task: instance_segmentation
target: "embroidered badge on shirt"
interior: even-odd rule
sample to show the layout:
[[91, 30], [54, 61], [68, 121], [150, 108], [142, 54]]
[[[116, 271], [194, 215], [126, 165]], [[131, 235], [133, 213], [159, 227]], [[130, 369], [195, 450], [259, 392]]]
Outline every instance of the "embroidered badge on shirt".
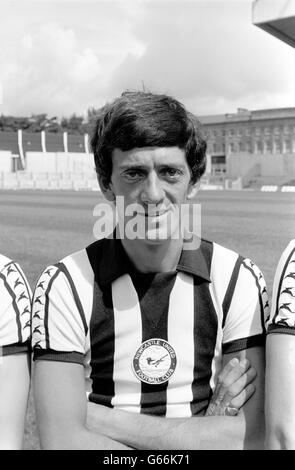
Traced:
[[167, 341], [157, 338], [153, 338], [142, 343], [142, 344], [136, 352], [132, 362], [132, 367], [136, 376], [140, 381], [151, 384], [162, 384], [169, 380], [175, 371], [177, 362], [175, 350], [173, 348]]

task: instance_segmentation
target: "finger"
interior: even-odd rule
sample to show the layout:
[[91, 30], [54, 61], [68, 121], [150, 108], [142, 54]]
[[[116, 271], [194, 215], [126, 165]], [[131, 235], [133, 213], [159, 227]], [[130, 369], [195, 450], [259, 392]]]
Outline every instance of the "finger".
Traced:
[[237, 381], [228, 386], [223, 394], [221, 399], [220, 404], [224, 406], [227, 406], [232, 403], [233, 399], [241, 394], [246, 387], [254, 381], [257, 375], [256, 370], [252, 367], [250, 367]]
[[227, 374], [223, 374], [221, 377], [221, 382], [223, 386], [228, 387], [235, 382], [247, 372], [251, 366], [249, 360], [245, 359], [243, 359], [233, 366], [230, 369]]
[[237, 358], [233, 358], [228, 362], [222, 370], [218, 377], [217, 384], [211, 400], [217, 406], [222, 404], [225, 406], [229, 404], [233, 397], [239, 394], [242, 390], [245, 385], [251, 381], [252, 374], [250, 372], [248, 377], [244, 377], [244, 381], [238, 382], [235, 386], [235, 383], [241, 379], [251, 368], [250, 363], [246, 358], [240, 360]]
[[231, 401], [230, 406], [232, 406], [239, 409], [244, 406], [247, 401], [252, 397], [255, 392], [255, 386], [251, 383], [245, 387], [242, 392]]
[[219, 374], [217, 378], [217, 383], [212, 397], [216, 404], [220, 403], [226, 392], [227, 383], [231, 383], [230, 380], [228, 382], [227, 378], [232, 371], [237, 368], [239, 368], [239, 364], [240, 362], [238, 358], [233, 358], [225, 365]]
[[239, 366], [239, 364], [240, 362], [238, 358], [233, 358], [225, 365], [221, 371], [218, 376], [218, 382], [222, 382], [225, 378], [235, 367]]

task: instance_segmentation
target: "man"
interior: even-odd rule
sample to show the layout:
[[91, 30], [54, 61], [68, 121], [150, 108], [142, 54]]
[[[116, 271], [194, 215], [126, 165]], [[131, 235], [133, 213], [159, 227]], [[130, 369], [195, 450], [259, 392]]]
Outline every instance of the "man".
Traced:
[[29, 285], [21, 268], [11, 260], [0, 254], [0, 449], [18, 449], [22, 448], [30, 379], [30, 353], [31, 317], [31, 293]]
[[[50, 448], [137, 448], [166, 449], [237, 448], [262, 446], [263, 432], [264, 326], [265, 283], [259, 269], [250, 261], [225, 248], [194, 236], [189, 239], [182, 208], [196, 195], [200, 179], [205, 170], [206, 143], [202, 137], [199, 123], [179, 102], [169, 96], [140, 92], [128, 92], [102, 109], [93, 133], [92, 144], [100, 186], [104, 196], [118, 208], [118, 224], [113, 235], [102, 239], [44, 271], [35, 290], [33, 314], [35, 359], [35, 393], [42, 446]], [[204, 416], [224, 365], [227, 379], [232, 372], [230, 361], [236, 356], [242, 360], [242, 369], [248, 369], [248, 359], [257, 371], [255, 395], [247, 402], [238, 416]], [[248, 385], [252, 370], [244, 380], [244, 388], [231, 390], [228, 415], [238, 403], [241, 391], [246, 401], [250, 394]], [[85, 399], [84, 372], [87, 381], [88, 406]], [[237, 394], [236, 404], [230, 399]], [[88, 428], [85, 422], [88, 407]]]

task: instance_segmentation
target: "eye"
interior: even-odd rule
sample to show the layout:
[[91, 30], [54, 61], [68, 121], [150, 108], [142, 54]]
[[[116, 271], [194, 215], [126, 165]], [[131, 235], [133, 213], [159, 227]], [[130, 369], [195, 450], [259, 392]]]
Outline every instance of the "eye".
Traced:
[[135, 169], [133, 170], [128, 170], [123, 173], [123, 176], [126, 180], [130, 182], [137, 181], [144, 177], [143, 171]]
[[162, 175], [167, 178], [172, 179], [174, 180], [179, 178], [180, 177], [182, 173], [179, 169], [171, 167], [164, 167], [166, 168], [162, 168], [160, 172], [161, 174]]

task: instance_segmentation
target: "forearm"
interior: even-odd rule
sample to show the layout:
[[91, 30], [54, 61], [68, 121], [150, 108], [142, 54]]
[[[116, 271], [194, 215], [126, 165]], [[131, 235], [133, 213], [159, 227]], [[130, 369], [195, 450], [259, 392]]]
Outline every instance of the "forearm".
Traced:
[[59, 429], [58, 430], [47, 428], [46, 433], [45, 431], [40, 433], [41, 447], [45, 450], [126, 450], [130, 448], [128, 446], [109, 437], [103, 435], [98, 432], [89, 429], [83, 426], [75, 427], [71, 427], [71, 431]]
[[[139, 425], [135, 416], [128, 416], [128, 424], [124, 434], [126, 438], [123, 442], [141, 449], [196, 449], [200, 450], [211, 449], [239, 449], [243, 448], [243, 424], [240, 419], [236, 419], [232, 417], [207, 417], [184, 419], [176, 419], [154, 418], [148, 416], [144, 416]], [[111, 435], [119, 437], [118, 430]], [[116, 419], [112, 427], [115, 428], [117, 421]]]
[[295, 404], [294, 400], [295, 388], [294, 363], [295, 363], [295, 337], [290, 334], [277, 334], [268, 334], [266, 347], [267, 355], [266, 390], [265, 410], [266, 422], [266, 449], [295, 449]]
[[245, 442], [246, 428], [246, 423], [243, 415], [232, 417], [227, 416], [205, 417], [197, 417], [182, 419], [169, 419], [129, 413], [119, 410], [105, 410], [103, 414], [101, 409], [94, 409], [95, 413], [91, 412], [91, 429], [103, 428], [105, 433], [111, 438], [137, 449], [175, 449], [197, 449], [201, 450], [210, 449], [236, 449], [251, 448], [256, 446], [251, 442]]
[[295, 450], [295, 443], [294, 426], [287, 426], [273, 426], [271, 430], [267, 432], [266, 439], [266, 450]]

